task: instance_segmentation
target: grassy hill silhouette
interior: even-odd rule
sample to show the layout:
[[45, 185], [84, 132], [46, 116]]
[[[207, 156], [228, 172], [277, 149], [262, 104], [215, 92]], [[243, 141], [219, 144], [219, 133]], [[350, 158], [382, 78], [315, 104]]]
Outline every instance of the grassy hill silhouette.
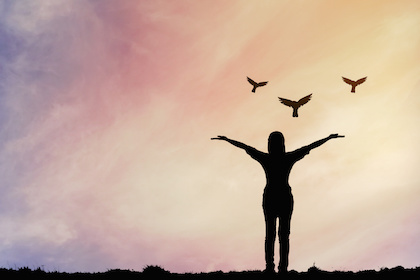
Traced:
[[415, 280], [420, 279], [420, 267], [412, 268], [406, 268], [399, 266], [392, 268], [383, 268], [378, 271], [374, 270], [368, 270], [356, 272], [348, 271], [333, 271], [331, 272], [322, 270], [314, 266], [310, 268], [305, 272], [290, 271], [287, 275], [269, 274], [265, 274], [261, 271], [224, 272], [220, 271], [205, 273], [188, 273], [182, 274], [176, 273], [172, 273], [158, 266], [147, 266], [142, 272], [116, 269], [104, 272], [92, 273], [83, 273], [47, 272], [40, 268], [33, 270], [27, 267], [16, 269], [8, 269], [4, 268], [0, 269], [0, 278], [5, 280], [14, 279], [18, 280], [52, 279], [75, 280], [83, 279], [92, 280], [112, 280], [116, 279], [121, 280], [143, 280], [155, 279], [182, 280], [232, 280], [241, 279], [245, 280], [270, 279], [294, 279], [299, 280], [338, 279], [342, 280], [353, 279], [369, 280], [384, 279], [404, 279]]

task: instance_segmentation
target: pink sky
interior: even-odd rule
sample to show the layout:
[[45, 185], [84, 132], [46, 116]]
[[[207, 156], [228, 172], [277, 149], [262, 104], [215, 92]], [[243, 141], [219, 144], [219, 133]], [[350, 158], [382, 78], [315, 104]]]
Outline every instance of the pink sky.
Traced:
[[[290, 269], [304, 271], [314, 264], [323, 269], [358, 270], [397, 266], [414, 267], [420, 265], [420, 181], [419, 170], [420, 70], [420, 2], [414, 1], [226, 1], [42, 1], [32, 2], [16, 1], [0, 3], [0, 120], [0, 188], [0, 267], [43, 266], [48, 270], [75, 271], [102, 271], [113, 268], [141, 270], [147, 265], [159, 265], [174, 273], [264, 269], [264, 223], [261, 202], [265, 180], [262, 168], [245, 153], [223, 142], [210, 141], [211, 136], [224, 135], [266, 151], [268, 133], [277, 130], [284, 132], [287, 150], [292, 150], [334, 133], [345, 134], [345, 138], [334, 140], [313, 151], [293, 168], [290, 179], [295, 201], [291, 232]], [[278, 102], [278, 96], [296, 100], [311, 93], [313, 99], [299, 110], [299, 118], [292, 118], [292, 110]], [[367, 76], [367, 81], [351, 93], [341, 76], [355, 80]], [[253, 95], [247, 76], [259, 81], [270, 81]]]

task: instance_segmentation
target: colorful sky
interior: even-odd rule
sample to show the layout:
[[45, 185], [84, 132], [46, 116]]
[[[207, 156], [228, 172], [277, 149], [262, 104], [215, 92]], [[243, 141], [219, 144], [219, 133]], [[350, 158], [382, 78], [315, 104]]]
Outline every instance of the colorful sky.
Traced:
[[[334, 133], [345, 134], [345, 138], [334, 139], [312, 152], [293, 167], [290, 180], [295, 200], [291, 231], [290, 269], [305, 271], [314, 264], [325, 270], [357, 270], [396, 266], [415, 267], [420, 265], [420, 129], [420, 1], [415, 1], [127, 1], [70, 1], [64, 0], [4, 1], [0, 6], [0, 267], [43, 267], [47, 270], [74, 271], [102, 271], [115, 268], [141, 270], [147, 265], [158, 265], [175, 273], [264, 269], [264, 222], [261, 204], [265, 178], [262, 168], [245, 153], [224, 142], [210, 141], [211, 136], [225, 135], [266, 152], [268, 133], [278, 130], [284, 133], [288, 152]], [[292, 109], [278, 103], [278, 96], [296, 100], [311, 93], [313, 100], [299, 109], [299, 118], [292, 118]], [[367, 81], [351, 93], [341, 76], [355, 80], [367, 76]], [[246, 76], [269, 83], [253, 94]]]

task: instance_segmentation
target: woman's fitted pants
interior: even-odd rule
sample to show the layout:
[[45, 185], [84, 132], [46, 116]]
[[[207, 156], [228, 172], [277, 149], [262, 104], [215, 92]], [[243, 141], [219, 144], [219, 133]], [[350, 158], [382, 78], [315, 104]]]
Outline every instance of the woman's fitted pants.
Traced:
[[278, 232], [280, 247], [280, 253], [279, 272], [286, 272], [288, 265], [289, 245], [290, 225], [294, 202], [292, 194], [290, 193], [279, 196], [271, 197], [269, 192], [265, 192], [263, 199], [263, 208], [264, 212], [266, 229], [265, 248], [265, 252], [266, 270], [274, 271], [274, 248], [276, 233], [276, 227], [277, 217], [279, 220], [279, 227]]

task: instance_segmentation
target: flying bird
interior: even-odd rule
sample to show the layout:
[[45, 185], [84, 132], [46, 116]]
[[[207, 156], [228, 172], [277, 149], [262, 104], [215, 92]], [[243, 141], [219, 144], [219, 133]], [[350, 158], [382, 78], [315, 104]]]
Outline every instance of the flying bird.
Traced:
[[284, 98], [278, 97], [280, 102], [285, 105], [293, 108], [293, 117], [298, 117], [298, 108], [303, 105], [307, 103], [311, 98], [312, 94], [309, 95], [302, 98], [298, 101], [292, 101]]
[[258, 87], [265, 86], [268, 82], [269, 81], [257, 83], [251, 79], [252, 78], [247, 77], [248, 81], [251, 85], [253, 85], [252, 93], [253, 92], [255, 93], [256, 88]]
[[367, 77], [362, 78], [356, 81], [353, 81], [344, 77], [342, 77], [342, 78], [346, 83], [351, 85], [352, 87], [351, 92], [355, 93], [355, 87], [360, 84], [366, 81]]

